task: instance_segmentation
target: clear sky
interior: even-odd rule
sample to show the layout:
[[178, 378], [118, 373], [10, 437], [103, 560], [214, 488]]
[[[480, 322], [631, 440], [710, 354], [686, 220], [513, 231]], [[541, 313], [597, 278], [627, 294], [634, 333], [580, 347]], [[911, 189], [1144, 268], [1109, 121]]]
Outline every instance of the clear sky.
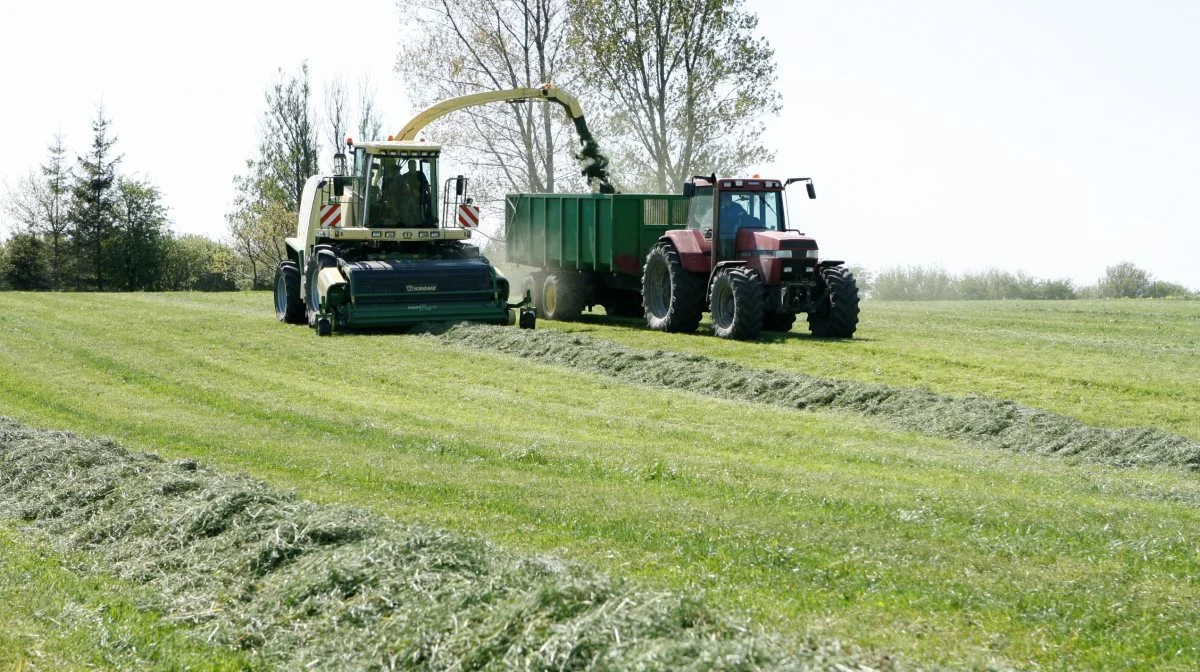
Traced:
[[[784, 110], [768, 123], [765, 139], [778, 155], [756, 173], [815, 177], [819, 200], [791, 199], [795, 219], [829, 254], [874, 269], [900, 263], [939, 264], [952, 272], [995, 267], [1092, 283], [1112, 263], [1130, 260], [1162, 277], [1200, 289], [1200, 38], [1200, 2], [1034, 1], [855, 1], [789, 2], [748, 0], [776, 51]], [[45, 147], [60, 130], [72, 152], [85, 151], [96, 103], [103, 101], [119, 139], [124, 171], [146, 175], [163, 190], [178, 232], [223, 236], [233, 177], [254, 151], [264, 92], [277, 70], [309, 60], [318, 95], [322, 81], [339, 73], [352, 83], [369, 73], [388, 128], [398, 128], [413, 112], [392, 72], [401, 20], [391, 0], [172, 3], [111, 0], [104, 2], [6, 3], [0, 118], [10, 137], [0, 155], [0, 176], [10, 183], [45, 159]]]

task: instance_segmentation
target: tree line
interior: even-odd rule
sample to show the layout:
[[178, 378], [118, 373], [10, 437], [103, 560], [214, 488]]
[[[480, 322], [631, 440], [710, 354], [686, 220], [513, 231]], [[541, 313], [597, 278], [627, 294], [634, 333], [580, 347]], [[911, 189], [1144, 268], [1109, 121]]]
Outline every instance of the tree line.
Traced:
[[20, 290], [99, 291], [217, 290], [235, 288], [233, 268], [238, 261], [230, 248], [201, 236], [175, 236], [170, 229], [169, 213], [159, 189], [149, 179], [121, 173], [122, 156], [115, 151], [117, 139], [102, 107], [98, 107], [92, 126], [92, 142], [85, 152], [71, 160], [61, 134], [50, 143], [44, 163], [7, 188], [5, 222], [12, 235], [0, 245], [0, 288]]
[[957, 274], [952, 274], [937, 266], [892, 266], [875, 273], [860, 268], [855, 270], [861, 292], [873, 299], [898, 301], [1046, 299], [1053, 300], [1112, 298], [1200, 298], [1200, 294], [1180, 284], [1157, 279], [1149, 272], [1130, 262], [1122, 262], [1106, 268], [1105, 272], [1094, 284], [1080, 285], [1067, 278], [1040, 279], [1022, 271], [1012, 272], [995, 269]]
[[[445, 0], [399, 0], [398, 5], [405, 27], [396, 69], [415, 105], [423, 107], [445, 99], [478, 92], [554, 83], [571, 91], [581, 100], [589, 125], [609, 159], [613, 180], [622, 191], [675, 192], [694, 174], [734, 174], [773, 158], [774, 154], [762, 141], [763, 119], [780, 111], [774, 50], [756, 31], [759, 18], [740, 0], [500, 0], [456, 2]], [[456, 157], [471, 167], [475, 191], [483, 202], [499, 202], [505, 193], [573, 191], [585, 189], [574, 154], [580, 149], [573, 129], [557, 106], [523, 104], [469, 109], [450, 116], [428, 129], [429, 138], [456, 149]]]
[[239, 259], [236, 268], [238, 285], [255, 289], [270, 288], [277, 263], [285, 257], [284, 238], [295, 234], [304, 181], [323, 170], [332, 172], [332, 155], [340, 150], [352, 129], [360, 139], [380, 139], [382, 120], [369, 79], [359, 80], [356, 97], [351, 101], [349, 85], [342, 79], [336, 78], [324, 83], [323, 109], [318, 110], [307, 63], [302, 63], [294, 72], [279, 70], [275, 79], [266, 89], [259, 125], [259, 141], [255, 152], [245, 163], [245, 172], [234, 177], [233, 207], [226, 215], [230, 244]]

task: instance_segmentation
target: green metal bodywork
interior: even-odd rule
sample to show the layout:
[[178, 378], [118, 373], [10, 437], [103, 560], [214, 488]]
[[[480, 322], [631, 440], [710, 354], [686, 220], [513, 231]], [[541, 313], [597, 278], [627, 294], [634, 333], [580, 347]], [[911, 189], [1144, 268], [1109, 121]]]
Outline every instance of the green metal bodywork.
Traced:
[[[341, 280], [326, 286], [320, 297], [321, 314], [330, 318], [338, 330], [401, 326], [425, 322], [470, 321], [499, 324], [511, 323], [508, 280], [483, 258], [457, 260], [392, 260], [377, 262], [383, 268], [361, 268], [354, 264], [342, 264], [337, 270]], [[470, 286], [454, 285], [470, 275]], [[381, 287], [380, 275], [386, 279]]]
[[529, 266], [609, 273], [639, 278], [647, 252], [667, 230], [686, 227], [688, 198], [681, 195], [653, 194], [515, 194], [506, 197], [506, 252], [508, 261]]

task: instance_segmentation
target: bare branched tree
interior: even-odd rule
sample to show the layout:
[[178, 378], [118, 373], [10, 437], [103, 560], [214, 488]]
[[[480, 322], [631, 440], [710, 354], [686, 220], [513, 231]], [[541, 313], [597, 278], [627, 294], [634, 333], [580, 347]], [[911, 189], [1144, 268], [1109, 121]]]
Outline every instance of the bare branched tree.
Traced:
[[[484, 91], [537, 86], [548, 81], [569, 88], [575, 77], [565, 40], [569, 26], [566, 0], [398, 0], [402, 15], [409, 19], [410, 37], [403, 45], [395, 69], [407, 83], [413, 104], [424, 107], [444, 99]], [[447, 117], [429, 129], [429, 137], [452, 149], [455, 158], [472, 167], [475, 197], [487, 202], [498, 202], [506, 191], [552, 192], [564, 188], [580, 188], [583, 184], [571, 155], [578, 149], [578, 140], [559, 106], [536, 104], [495, 104], [479, 108], [468, 108]]]
[[327, 138], [330, 148], [329, 156], [342, 151], [348, 129], [349, 105], [345, 83], [341, 77], [336, 77], [325, 84], [325, 117]]
[[758, 18], [744, 7], [744, 0], [569, 0], [572, 17], [571, 43], [575, 58], [589, 66], [581, 71], [589, 93], [610, 101], [598, 125], [610, 146], [621, 184], [649, 190], [671, 191], [693, 174], [735, 173], [758, 162], [770, 160], [773, 155], [761, 142], [763, 116], [779, 112], [781, 99], [773, 87], [776, 69], [773, 52], [766, 40], [755, 35]]
[[360, 80], [358, 84], [358, 138], [365, 141], [382, 139], [382, 123], [380, 112], [375, 103], [376, 89], [371, 83], [369, 76]]

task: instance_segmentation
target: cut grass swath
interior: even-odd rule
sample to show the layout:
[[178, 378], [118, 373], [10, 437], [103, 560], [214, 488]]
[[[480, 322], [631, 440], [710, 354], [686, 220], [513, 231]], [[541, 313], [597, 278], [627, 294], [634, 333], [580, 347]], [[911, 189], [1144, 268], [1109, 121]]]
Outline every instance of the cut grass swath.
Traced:
[[1015, 402], [974, 395], [956, 397], [924, 390], [817, 377], [800, 373], [753, 369], [699, 355], [635, 349], [608, 341], [550, 330], [524, 331], [464, 323], [450, 328], [429, 328], [444, 342], [516, 355], [530, 360], [605, 374], [633, 383], [655, 385], [730, 399], [805, 409], [831, 408], [883, 419], [900, 428], [937, 437], [966, 440], [1019, 453], [1068, 456], [1084, 461], [1119, 466], [1159, 466], [1200, 470], [1200, 442], [1148, 428], [1107, 429], [1090, 426], [1076, 419], [1044, 410], [1023, 407]]
[[865, 669], [835, 647], [813, 646], [797, 651], [769, 633], [754, 630], [708, 609], [702, 601], [665, 592], [652, 592], [546, 557], [517, 556], [477, 540], [426, 527], [406, 526], [351, 508], [314, 505], [249, 478], [222, 474], [187, 459], [170, 463], [150, 454], [128, 452], [111, 440], [89, 440], [70, 433], [35, 430], [0, 417], [0, 514], [27, 522], [63, 547], [98, 554], [112, 574], [156, 589], [166, 614], [216, 642], [247, 651], [262, 661], [289, 669], [592, 669], [753, 670], [814, 668]]

